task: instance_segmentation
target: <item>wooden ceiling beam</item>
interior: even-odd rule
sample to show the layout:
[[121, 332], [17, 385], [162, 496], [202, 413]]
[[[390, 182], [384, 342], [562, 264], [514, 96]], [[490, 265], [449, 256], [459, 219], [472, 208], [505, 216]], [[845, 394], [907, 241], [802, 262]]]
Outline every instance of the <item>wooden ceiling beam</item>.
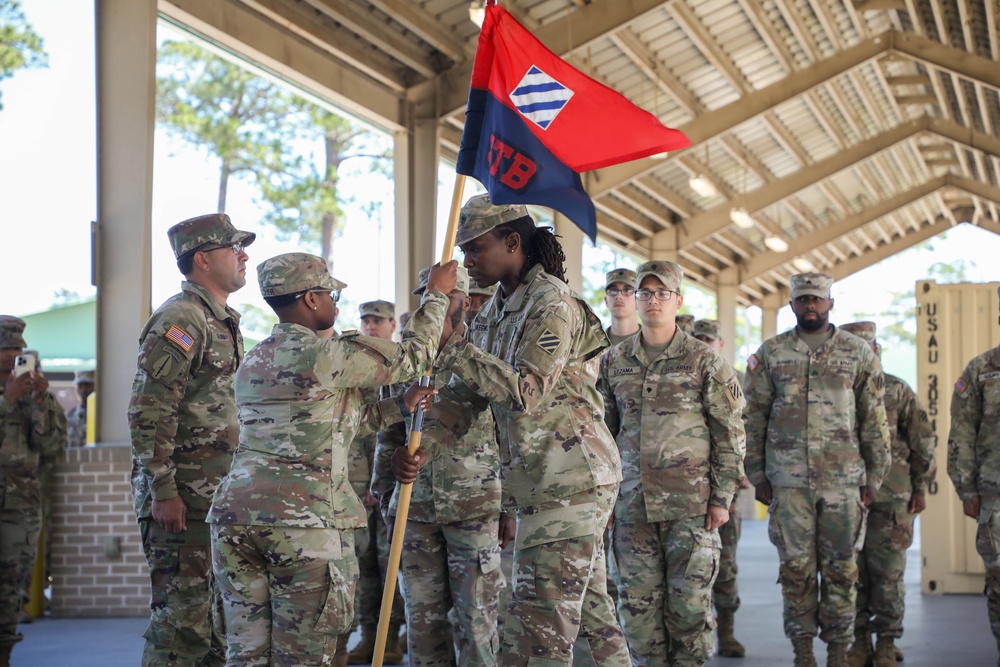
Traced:
[[655, 53], [635, 35], [636, 34], [627, 28], [610, 34], [609, 38], [645, 76], [679, 104], [687, 113], [693, 116], [698, 114], [704, 110], [704, 106], [695, 96], [671, 71], [668, 65], [657, 57]]
[[702, 54], [712, 65], [739, 93], [744, 94], [750, 90], [745, 77], [734, 62], [722, 49], [708, 31], [703, 23], [683, 0], [672, 0], [667, 3], [667, 9], [682, 28], [685, 34]]
[[475, 52], [475, 43], [458, 40], [451, 31], [444, 28], [436, 18], [422, 9], [420, 4], [407, 0], [366, 0], [367, 3], [376, 7], [453, 61], [460, 63], [471, 59]]

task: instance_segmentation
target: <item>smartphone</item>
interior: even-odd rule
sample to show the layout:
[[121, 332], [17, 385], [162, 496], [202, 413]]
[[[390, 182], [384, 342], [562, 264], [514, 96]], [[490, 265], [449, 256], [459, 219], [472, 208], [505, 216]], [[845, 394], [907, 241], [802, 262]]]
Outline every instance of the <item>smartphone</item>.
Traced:
[[18, 377], [26, 373], [34, 372], [36, 368], [36, 356], [26, 354], [17, 356], [15, 360], [15, 377]]

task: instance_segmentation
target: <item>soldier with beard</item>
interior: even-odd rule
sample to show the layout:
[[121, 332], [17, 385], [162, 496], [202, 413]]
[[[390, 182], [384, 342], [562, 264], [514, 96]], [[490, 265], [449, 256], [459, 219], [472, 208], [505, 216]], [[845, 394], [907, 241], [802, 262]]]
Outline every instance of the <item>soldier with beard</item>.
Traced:
[[829, 324], [832, 276], [808, 272], [791, 276], [791, 306], [798, 326], [767, 341], [748, 359], [745, 418], [747, 442], [746, 472], [759, 500], [770, 507], [769, 537], [778, 550], [780, 560], [779, 579], [784, 599], [784, 630], [793, 643], [796, 667], [816, 666], [812, 649], [813, 637], [818, 633], [828, 645], [828, 667], [845, 666], [847, 644], [853, 633], [858, 572], [856, 557], [864, 536], [866, 507], [873, 502], [890, 464], [889, 431], [883, 402], [884, 381], [878, 357], [864, 341]]

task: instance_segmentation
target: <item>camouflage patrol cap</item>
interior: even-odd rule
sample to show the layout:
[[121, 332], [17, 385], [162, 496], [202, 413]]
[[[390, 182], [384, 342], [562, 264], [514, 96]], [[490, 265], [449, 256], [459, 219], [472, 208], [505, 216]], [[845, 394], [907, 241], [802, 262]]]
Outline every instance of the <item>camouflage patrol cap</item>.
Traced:
[[468, 295], [480, 295], [490, 297], [497, 291], [497, 284], [495, 284], [485, 287], [480, 286], [476, 281], [470, 278], [469, 283], [469, 288]]
[[0, 348], [18, 348], [22, 349], [26, 347], [26, 342], [22, 335], [26, 325], [25, 321], [15, 316], [4, 315], [0, 315]]
[[675, 322], [678, 328], [679, 328], [685, 333], [693, 335], [694, 327], [694, 316], [689, 314], [678, 314], [675, 318]]
[[528, 216], [527, 208], [522, 205], [496, 205], [492, 204], [487, 194], [480, 194], [470, 198], [461, 209], [456, 239], [456, 245], [461, 246], [468, 242], [505, 223]]
[[826, 299], [830, 298], [830, 291], [833, 281], [833, 277], [827, 274], [811, 272], [792, 275], [790, 279], [791, 293], [791, 298], [794, 299], [800, 296], [810, 295], [820, 298]]
[[369, 316], [381, 317], [387, 319], [393, 319], [395, 316], [395, 304], [384, 300], [376, 300], [360, 304], [359, 309], [361, 318]]
[[279, 255], [268, 259], [257, 266], [257, 274], [262, 296], [266, 298], [300, 293], [309, 290], [322, 290], [339, 291], [348, 286], [332, 277], [329, 273], [326, 262], [321, 257], [301, 252], [294, 252]]
[[636, 285], [636, 272], [629, 269], [620, 268], [616, 268], [606, 273], [606, 288], [611, 286], [614, 282], [621, 282], [631, 286]]
[[697, 338], [707, 338], [713, 341], [721, 339], [719, 324], [717, 320], [709, 319], [700, 319], [694, 322], [692, 335]]
[[870, 321], [860, 321], [841, 325], [840, 328], [863, 339], [870, 344], [875, 342], [877, 329], [876, 324]]
[[636, 270], [636, 276], [634, 284], [637, 290], [645, 277], [650, 276], [654, 276], [660, 279], [666, 289], [676, 291], [680, 290], [683, 277], [683, 270], [679, 265], [673, 262], [664, 260], [653, 260], [639, 265]]
[[[461, 265], [456, 266], [457, 277], [456, 290], [467, 295], [469, 294], [471, 280], [469, 277], [467, 269]], [[426, 289], [427, 282], [429, 277], [430, 267], [422, 269], [419, 273], [418, 278], [419, 286], [411, 292], [415, 295], [422, 295]]]
[[253, 243], [256, 237], [255, 233], [237, 230], [232, 224], [228, 215], [221, 213], [215, 213], [195, 217], [185, 220], [171, 227], [167, 232], [168, 238], [176, 259], [207, 244], [229, 245], [235, 243], [240, 243], [245, 247]]
[[74, 371], [74, 384], [88, 383], [93, 384], [95, 383], [95, 371], [93, 370]]

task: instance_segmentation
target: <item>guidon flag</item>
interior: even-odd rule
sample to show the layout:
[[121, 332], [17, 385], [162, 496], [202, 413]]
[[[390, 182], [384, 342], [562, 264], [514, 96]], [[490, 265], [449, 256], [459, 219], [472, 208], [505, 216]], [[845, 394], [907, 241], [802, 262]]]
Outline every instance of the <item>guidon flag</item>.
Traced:
[[494, 204], [532, 204], [550, 207], [566, 215], [592, 239], [596, 240], [596, 211], [583, 186], [579, 173], [684, 148], [691, 143], [681, 131], [663, 126], [654, 115], [638, 107], [616, 91], [587, 76], [554, 54], [493, 0], [486, 0], [486, 13], [476, 51], [464, 130], [457, 162], [457, 173], [475, 177], [485, 186]]

